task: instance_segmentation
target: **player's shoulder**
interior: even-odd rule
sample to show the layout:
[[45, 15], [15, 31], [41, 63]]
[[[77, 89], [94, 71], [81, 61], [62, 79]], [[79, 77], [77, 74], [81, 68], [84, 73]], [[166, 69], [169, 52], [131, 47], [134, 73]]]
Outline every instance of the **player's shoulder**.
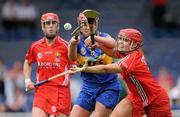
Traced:
[[107, 33], [103, 32], [99, 32], [99, 36], [104, 37], [111, 36]]
[[142, 57], [143, 55], [143, 53], [139, 50], [135, 50], [137, 51], [129, 52], [131, 53], [127, 55], [130, 56], [132, 58], [137, 58], [138, 59]]
[[40, 38], [42, 39], [35, 41], [31, 44], [31, 48], [33, 48], [37, 46], [42, 44], [43, 42], [44, 44], [44, 38]]
[[136, 50], [131, 53], [134, 55], [142, 56], [143, 52], [142, 54], [142, 51], [138, 50]]
[[61, 37], [59, 35], [58, 39], [58, 43], [59, 43], [65, 46], [66, 47], [68, 47], [68, 41], [67, 41]]

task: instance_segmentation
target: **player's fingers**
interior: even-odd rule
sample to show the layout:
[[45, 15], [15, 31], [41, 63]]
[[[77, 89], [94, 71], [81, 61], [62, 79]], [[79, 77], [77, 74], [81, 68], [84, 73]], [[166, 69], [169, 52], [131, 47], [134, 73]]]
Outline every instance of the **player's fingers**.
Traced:
[[29, 89], [34, 89], [35, 87], [34, 88], [34, 83], [29, 86], [31, 88]]
[[25, 91], [28, 92], [29, 91], [28, 88], [25, 88]]
[[78, 44], [80, 40], [80, 36], [74, 36], [75, 41], [76, 41]]
[[91, 40], [92, 39], [88, 38], [87, 39], [86, 38], [84, 42], [86, 46], [91, 46], [92, 44]]
[[78, 44], [80, 39], [79, 40], [79, 36], [76, 40], [74, 35], [70, 41], [71, 44], [76, 45]]
[[82, 71], [87, 69], [88, 67], [88, 61], [86, 61], [82, 68], [80, 70]]
[[30, 87], [32, 88], [26, 88], [25, 90], [26, 92], [30, 91], [34, 89], [34, 87]]
[[71, 65], [71, 68], [77, 68], [77, 65]]
[[71, 71], [76, 71], [77, 70], [77, 66], [76, 68], [70, 68]]
[[92, 49], [96, 49], [95, 48], [99, 47], [99, 44], [95, 43], [95, 44], [88, 46]]
[[74, 74], [79, 72], [77, 68], [76, 70], [72, 70], [71, 69], [70, 74]]
[[35, 87], [34, 88], [34, 83], [30, 82], [32, 83], [27, 84], [26, 89], [25, 87], [25, 91], [29, 91], [34, 89]]
[[82, 68], [78, 67], [74, 68], [69, 69], [71, 70], [71, 74], [74, 74], [82, 71]]
[[73, 36], [74, 41], [78, 42], [80, 40], [80, 36]]
[[33, 89], [30, 88], [28, 87], [26, 88], [25, 89], [26, 93], [27, 92]]
[[88, 62], [86, 60], [84, 67], [87, 68], [88, 66]]

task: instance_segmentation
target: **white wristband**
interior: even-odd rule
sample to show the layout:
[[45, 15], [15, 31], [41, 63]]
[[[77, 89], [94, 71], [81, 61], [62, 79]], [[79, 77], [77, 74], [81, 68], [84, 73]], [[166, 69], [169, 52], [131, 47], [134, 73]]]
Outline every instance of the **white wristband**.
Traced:
[[25, 83], [27, 83], [31, 81], [30, 78], [26, 78], [25, 81]]

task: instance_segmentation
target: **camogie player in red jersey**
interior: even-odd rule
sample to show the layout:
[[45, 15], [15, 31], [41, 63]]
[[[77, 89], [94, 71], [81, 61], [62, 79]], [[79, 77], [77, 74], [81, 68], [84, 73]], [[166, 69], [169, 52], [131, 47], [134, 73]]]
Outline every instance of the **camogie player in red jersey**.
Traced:
[[[95, 45], [102, 49], [105, 53], [114, 58], [119, 58], [121, 59], [117, 62], [112, 64], [102, 65], [93, 66], [91, 67], [86, 64], [81, 68], [80, 68], [82, 72], [99, 73], [120, 73], [125, 81], [129, 89], [129, 93], [128, 96], [121, 101], [119, 103], [115, 108], [111, 114], [110, 117], [142, 117], [146, 114], [147, 117], [172, 117], [169, 98], [165, 90], [156, 82], [151, 73], [146, 63], [143, 53], [140, 48], [142, 44], [142, 35], [138, 30], [129, 28], [127, 29], [123, 29], [119, 31], [116, 49], [109, 49], [104, 46], [97, 43]], [[109, 41], [108, 39], [109, 43], [112, 43]], [[78, 69], [74, 69], [75, 71]]]
[[[59, 25], [59, 18], [57, 14], [53, 13], [46, 13], [42, 15], [41, 20], [41, 24], [44, 35], [45, 36], [41, 39], [33, 43], [32, 44], [27, 53], [25, 58], [24, 67], [24, 73], [26, 90], [31, 90], [34, 88], [34, 84], [31, 80], [31, 75], [30, 77], [32, 67], [32, 63], [37, 63], [37, 82], [48, 79], [48, 78], [65, 71], [69, 70], [70, 66], [73, 62], [69, 61], [68, 56], [68, 43], [59, 36], [58, 37]], [[35, 90], [35, 94], [32, 111], [32, 117], [47, 117], [50, 115], [65, 117], [69, 115], [71, 107], [71, 103], [70, 88], [69, 74], [65, 75], [58, 78], [57, 78], [46, 83], [36, 87]]]

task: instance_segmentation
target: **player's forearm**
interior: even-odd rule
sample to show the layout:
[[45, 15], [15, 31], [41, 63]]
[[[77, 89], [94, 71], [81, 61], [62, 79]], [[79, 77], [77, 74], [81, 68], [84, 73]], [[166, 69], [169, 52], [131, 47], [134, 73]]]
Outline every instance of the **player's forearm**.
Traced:
[[23, 70], [25, 80], [26, 79], [30, 78], [31, 76], [32, 67], [29, 63], [28, 60], [25, 60]]
[[83, 72], [96, 73], [102, 73], [100, 74], [106, 73], [106, 70], [104, 68], [105, 65], [98, 65], [96, 66], [88, 67], [84, 70], [83, 71]]
[[116, 52], [116, 50], [112, 49], [110, 49], [102, 45], [99, 46], [99, 47], [104, 53], [113, 58], [118, 58]]
[[94, 36], [95, 41], [104, 46], [107, 48], [111, 48], [111, 49], [116, 47], [116, 41], [110, 36], [106, 37]]
[[123, 68], [119, 67], [120, 66], [116, 63], [112, 63], [114, 64], [100, 65], [93, 66], [89, 67], [91, 66], [85, 68], [85, 69], [82, 70], [82, 72], [97, 73], [102, 73], [100, 74], [107, 73], [119, 73], [123, 71]]
[[70, 44], [68, 50], [68, 56], [71, 61], [73, 61], [77, 59], [77, 46], [72, 44]]

